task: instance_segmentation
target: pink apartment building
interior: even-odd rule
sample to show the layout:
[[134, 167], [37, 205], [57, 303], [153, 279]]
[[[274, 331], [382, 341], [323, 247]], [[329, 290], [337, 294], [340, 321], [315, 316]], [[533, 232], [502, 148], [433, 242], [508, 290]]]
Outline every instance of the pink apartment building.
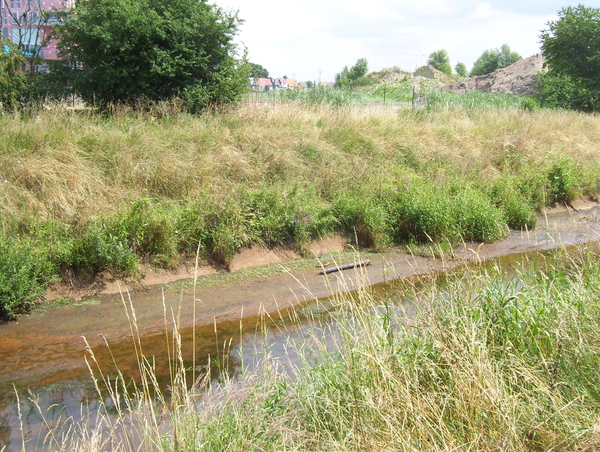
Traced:
[[63, 20], [66, 12], [71, 9], [74, 4], [74, 0], [0, 0], [1, 4], [2, 37], [12, 42], [22, 50], [23, 54], [31, 64], [32, 59], [39, 56], [44, 61], [58, 60], [56, 45], [56, 39], [49, 39], [53, 26]]

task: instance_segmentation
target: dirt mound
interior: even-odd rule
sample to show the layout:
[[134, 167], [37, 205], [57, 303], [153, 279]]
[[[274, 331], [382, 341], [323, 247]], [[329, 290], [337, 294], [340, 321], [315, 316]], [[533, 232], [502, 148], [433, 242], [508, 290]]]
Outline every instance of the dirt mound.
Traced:
[[534, 77], [543, 70], [544, 58], [540, 55], [536, 55], [531, 57], [524, 59], [504, 68], [501, 68], [485, 76], [475, 76], [463, 79], [457, 82], [444, 86], [444, 90], [460, 93], [476, 90], [484, 92], [516, 94], [524, 95], [531, 94], [535, 86]]

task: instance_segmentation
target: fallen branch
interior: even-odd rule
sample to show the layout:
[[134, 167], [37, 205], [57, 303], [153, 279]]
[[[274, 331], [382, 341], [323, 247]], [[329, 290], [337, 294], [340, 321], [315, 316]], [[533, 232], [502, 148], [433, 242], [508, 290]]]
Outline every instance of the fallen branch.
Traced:
[[354, 268], [356, 267], [367, 266], [371, 264], [370, 260], [364, 260], [366, 261], [361, 261], [328, 268], [321, 271], [317, 274], [322, 275], [327, 274], [343, 270]]

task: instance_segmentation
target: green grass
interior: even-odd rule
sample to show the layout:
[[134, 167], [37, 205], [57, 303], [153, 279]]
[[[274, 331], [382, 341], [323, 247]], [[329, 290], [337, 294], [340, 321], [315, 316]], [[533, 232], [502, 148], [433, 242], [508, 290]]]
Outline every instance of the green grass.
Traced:
[[[336, 295], [328, 307], [330, 317], [316, 316], [314, 327], [286, 344], [288, 350], [299, 356], [288, 362], [286, 356], [275, 358], [263, 351], [261, 360], [234, 378], [223, 373], [217, 387], [208, 383], [214, 375], [191, 382], [187, 378], [177, 334], [167, 337], [173, 349], [172, 379], [167, 394], [157, 385], [150, 362], [142, 358], [141, 342], [135, 338], [143, 384], [135, 391], [122, 374], [116, 382], [103, 381], [102, 369], [93, 369], [101, 400], [112, 401], [111, 415], [102, 412], [97, 425], [82, 424], [71, 428], [64, 437], [58, 429], [47, 437], [54, 450], [84, 449], [95, 443], [114, 451], [144, 450], [245, 450], [421, 450], [434, 451], [459, 450], [488, 451], [585, 450], [600, 443], [597, 427], [600, 402], [599, 379], [600, 259], [584, 249], [572, 257], [557, 251], [538, 267], [509, 274], [498, 268], [465, 271], [436, 281], [406, 281], [386, 290], [386, 298], [376, 297], [366, 286], [351, 295]], [[417, 313], [408, 318], [400, 300], [410, 299]], [[101, 396], [106, 389], [111, 397]]]
[[244, 104], [233, 110], [193, 117], [167, 105], [144, 112], [121, 108], [106, 116], [89, 111], [43, 110], [0, 116], [3, 137], [0, 148], [0, 237], [7, 237], [5, 256], [20, 256], [23, 249], [33, 249], [29, 280], [37, 283], [20, 284], [25, 275], [7, 263], [2, 286], [21, 288], [16, 292], [8, 288], [0, 297], [4, 316], [24, 311], [32, 300], [41, 295], [49, 280], [65, 272], [88, 273], [107, 271], [117, 275], [138, 276], [140, 264], [171, 268], [200, 249], [201, 258], [215, 260], [227, 268], [238, 251], [251, 246], [283, 246], [306, 254], [311, 242], [331, 234], [343, 234], [358, 245], [377, 251], [408, 243], [457, 243], [463, 240], [493, 241], [503, 237], [508, 228], [534, 228], [537, 213], [543, 206], [572, 201], [579, 196], [596, 197], [600, 191], [599, 124], [597, 117], [575, 113], [522, 109], [523, 98], [474, 94], [467, 98], [440, 92], [436, 108], [377, 109], [339, 100], [348, 94], [329, 89], [285, 94], [289, 98], [282, 102]]

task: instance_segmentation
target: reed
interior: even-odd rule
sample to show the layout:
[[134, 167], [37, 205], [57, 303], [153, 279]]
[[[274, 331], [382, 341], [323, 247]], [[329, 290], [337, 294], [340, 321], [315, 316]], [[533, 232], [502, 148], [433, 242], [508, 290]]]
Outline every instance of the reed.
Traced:
[[[327, 307], [329, 315], [315, 317], [312, 328], [300, 335], [290, 329], [289, 356], [274, 358], [267, 348], [233, 377], [224, 373], [210, 384], [215, 375], [207, 373], [191, 382], [177, 331], [165, 335], [172, 352], [171, 380], [167, 391], [157, 383], [150, 357], [145, 357], [136, 332], [135, 314], [124, 297], [124, 304], [130, 317], [140, 378], [134, 391], [123, 374], [115, 381], [103, 379], [103, 369], [95, 369], [93, 353], [89, 362], [101, 400], [111, 400], [110, 416], [106, 406], [96, 424], [83, 423], [48, 435], [45, 450], [183, 451], [202, 450], [424, 450], [523, 451], [546, 450], [592, 450], [600, 444], [598, 433], [598, 368], [600, 361], [598, 332], [600, 267], [599, 256], [585, 250], [570, 257], [560, 250], [531, 270], [517, 270], [511, 276], [495, 267], [454, 274], [440, 280], [405, 281], [382, 298], [376, 297], [366, 285], [353, 294], [336, 294]], [[365, 282], [359, 269], [351, 278]], [[417, 309], [407, 314], [408, 301]], [[280, 329], [293, 328], [289, 320]]]

